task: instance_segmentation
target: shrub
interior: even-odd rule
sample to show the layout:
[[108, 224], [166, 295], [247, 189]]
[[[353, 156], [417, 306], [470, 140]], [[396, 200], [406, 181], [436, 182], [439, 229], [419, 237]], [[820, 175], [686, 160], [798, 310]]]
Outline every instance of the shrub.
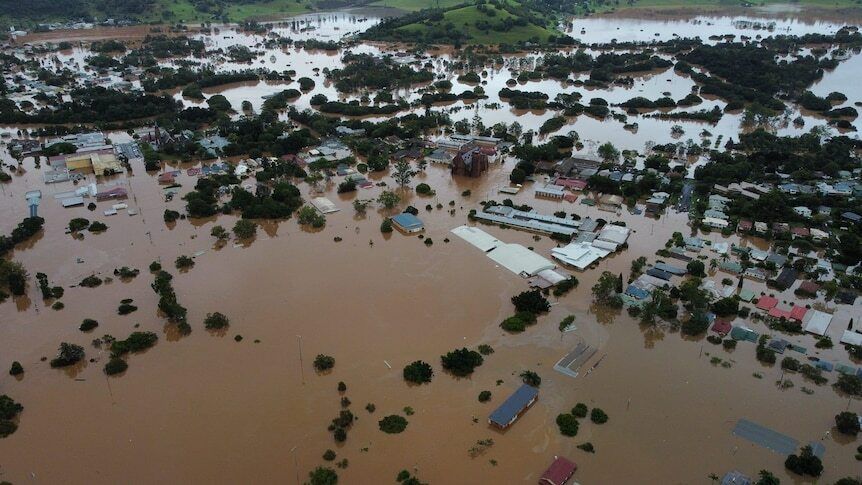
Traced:
[[443, 367], [454, 375], [463, 377], [472, 374], [475, 368], [483, 364], [483, 356], [475, 351], [468, 350], [467, 348], [462, 348], [450, 352], [445, 355], [441, 356], [441, 362]]
[[224, 227], [220, 225], [215, 225], [211, 230], [211, 236], [216, 238], [219, 240], [223, 240], [228, 239], [229, 235], [228, 231]]
[[100, 286], [104, 280], [94, 275], [86, 277], [78, 284], [81, 286], [90, 288], [94, 288]]
[[595, 453], [595, 450], [593, 445], [591, 442], [587, 442], [577, 446], [577, 448], [589, 453]]
[[79, 327], [79, 330], [86, 332], [90, 331], [94, 329], [99, 325], [97, 321], [93, 319], [85, 318]]
[[175, 261], [175, 267], [178, 269], [187, 269], [192, 267], [195, 265], [195, 261], [191, 257], [184, 255], [180, 255], [182, 256], [177, 257]]
[[393, 228], [391, 220], [387, 218], [381, 223], [380, 230], [383, 233], [389, 233], [393, 232]]
[[335, 364], [335, 360], [333, 357], [323, 354], [318, 354], [313, 361], [313, 365], [316, 370], [320, 372], [332, 369]]
[[727, 350], [731, 350], [736, 348], [737, 344], [737, 341], [733, 339], [727, 339], [722, 342], [722, 346]]
[[833, 343], [830, 337], [827, 336], [823, 336], [816, 342], [815, 347], [819, 349], [829, 349], [833, 347]]
[[847, 394], [854, 396], [862, 396], [862, 378], [854, 375], [841, 374], [834, 386], [835, 388]]
[[804, 446], [799, 455], [793, 454], [789, 455], [785, 462], [785, 467], [797, 474], [802, 475], [809, 475], [813, 477], [817, 477], [821, 475], [823, 468], [822, 462], [813, 452], [811, 446]]
[[583, 418], [587, 416], [588, 408], [586, 404], [578, 402], [572, 410], [571, 414], [579, 418]]
[[18, 426], [14, 421], [8, 420], [0, 420], [0, 438], [5, 438], [12, 434], [16, 431]]
[[528, 326], [536, 323], [536, 318], [535, 314], [528, 312], [520, 312], [515, 315], [504, 320], [500, 325], [505, 331], [516, 333], [523, 332], [526, 328]]
[[327, 461], [333, 461], [336, 457], [336, 452], [330, 449], [328, 449], [324, 452], [323, 457], [323, 459]]
[[480, 344], [477, 348], [478, 352], [484, 356], [486, 356], [494, 353], [494, 350], [490, 345], [486, 344]]
[[101, 222], [97, 221], [94, 221], [89, 225], [88, 230], [91, 232], [103, 232], [107, 230], [108, 226]]
[[90, 220], [83, 218], [74, 218], [69, 222], [68, 227], [69, 231], [73, 232], [77, 232], [86, 229], [90, 224]]
[[139, 308], [136, 306], [131, 304], [131, 303], [124, 302], [119, 305], [118, 310], [118, 314], [121, 315], [126, 315], [131, 313], [137, 310]]
[[488, 401], [490, 400], [492, 396], [491, 392], [487, 390], [484, 390], [479, 393], [478, 397], [478, 401], [483, 403]]
[[114, 356], [120, 356], [130, 352], [139, 352], [147, 349], [155, 345], [158, 340], [158, 336], [153, 332], [133, 332], [124, 340], [115, 340], [111, 345], [111, 351]]
[[435, 193], [434, 192], [428, 184], [424, 183], [421, 183], [416, 186], [416, 192], [421, 195], [432, 195]]
[[50, 361], [50, 366], [54, 368], [70, 366], [75, 364], [84, 359], [85, 355], [85, 351], [81, 346], [64, 342], [62, 342], [58, 350], [58, 355]]
[[781, 363], [781, 368], [785, 370], [792, 371], [794, 372], [799, 370], [800, 366], [799, 361], [793, 358], [788, 356], [783, 359]]
[[165, 223], [170, 223], [174, 222], [180, 218], [180, 213], [176, 211], [168, 209], [165, 209], [164, 213], [163, 214], [163, 219]]
[[219, 312], [212, 313], [208, 313], [204, 321], [205, 329], [215, 330], [222, 329], [228, 327], [230, 323], [228, 317], [227, 317]]
[[406, 429], [408, 422], [405, 418], [397, 415], [389, 415], [380, 420], [378, 423], [380, 430], [389, 434], [395, 434], [403, 432]]
[[309, 485], [336, 485], [338, 481], [338, 477], [336, 472], [333, 469], [325, 467], [318, 467], [309, 473]]
[[128, 369], [128, 365], [126, 361], [118, 357], [111, 357], [109, 361], [105, 364], [104, 370], [105, 374], [110, 375], [115, 375], [123, 372]]
[[23, 406], [15, 401], [7, 395], [0, 395], [0, 420], [9, 420], [13, 419], [23, 410]]
[[590, 418], [593, 423], [599, 424], [603, 424], [608, 421], [608, 417], [606, 413], [602, 409], [598, 408], [593, 408], [590, 413]]
[[13, 376], [17, 376], [23, 374], [24, 370], [22, 366], [19, 361], [14, 361], [11, 366], [10, 371], [9, 369], [9, 374]]
[[239, 219], [235, 224], [233, 228], [233, 232], [237, 239], [248, 239], [254, 237], [256, 233], [257, 228], [257, 224], [252, 221], [245, 219]]
[[431, 382], [433, 375], [433, 369], [429, 364], [420, 360], [417, 360], [404, 367], [403, 372], [403, 376], [406, 381], [418, 384]]
[[134, 278], [138, 276], [140, 272], [140, 270], [134, 268], [130, 268], [124, 265], [123, 267], [115, 269], [113, 273], [114, 275], [123, 279], [129, 279]]
[[560, 431], [560, 433], [566, 436], [572, 437], [577, 435], [579, 427], [579, 424], [576, 417], [571, 414], [559, 414], [556, 419], [556, 423]]
[[520, 376], [525, 384], [535, 387], [539, 387], [541, 384], [541, 378], [536, 372], [527, 370], [522, 372]]
[[535, 314], [547, 312], [550, 308], [550, 304], [537, 288], [536, 290], [525, 291], [511, 298], [513, 304], [518, 312], [529, 312]]
[[156, 272], [161, 271], [162, 267], [160, 263], [156, 261], [153, 261], [149, 266], [149, 270], [152, 272]]
[[859, 417], [856, 413], [848, 412], [842, 412], [835, 416], [836, 427], [841, 433], [854, 436], [855, 437], [860, 431]]

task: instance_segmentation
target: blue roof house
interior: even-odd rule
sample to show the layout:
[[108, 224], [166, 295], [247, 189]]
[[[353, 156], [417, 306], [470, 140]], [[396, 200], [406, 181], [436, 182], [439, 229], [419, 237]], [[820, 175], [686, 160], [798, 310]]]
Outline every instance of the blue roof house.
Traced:
[[401, 230], [407, 233], [415, 233], [423, 230], [424, 226], [421, 220], [412, 214], [406, 212], [397, 215], [392, 218], [392, 222]]
[[534, 387], [524, 384], [517, 390], [489, 416], [489, 424], [497, 427], [501, 429], [506, 429], [514, 423], [538, 398], [538, 389]]

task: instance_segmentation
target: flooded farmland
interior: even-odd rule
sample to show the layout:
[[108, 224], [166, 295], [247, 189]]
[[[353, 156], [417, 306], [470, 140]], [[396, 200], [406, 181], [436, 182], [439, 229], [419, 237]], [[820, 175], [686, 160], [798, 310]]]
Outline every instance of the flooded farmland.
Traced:
[[[53, 196], [77, 188], [70, 182], [46, 185], [34, 158], [25, 157], [10, 183], [0, 184], [0, 233], [8, 233], [27, 213], [26, 191], [41, 189], [44, 231], [12, 252], [31, 274], [29, 294], [0, 303], [0, 366], [18, 360], [25, 368], [24, 378], [0, 377], [0, 391], [25, 404], [18, 431], [0, 442], [0, 479], [16, 483], [112, 483], [125, 482], [302, 483], [330, 448], [350, 465], [337, 471], [343, 483], [392, 483], [403, 468], [430, 484], [534, 483], [557, 454], [577, 462], [577, 483], [709, 483], [709, 475], [737, 469], [753, 476], [763, 468], [792, 483], [782, 456], [731, 434], [736, 421], [745, 417], [803, 442], [824, 445], [824, 484], [859, 472], [854, 443], [831, 431], [837, 411], [862, 412], [861, 403], [756, 361], [753, 343], [729, 351], [666, 326], [644, 327], [626, 313], [594, 308], [590, 290], [603, 270], [626, 275], [637, 256], [652, 257], [676, 231], [690, 236], [689, 215], [671, 209], [657, 220], [627, 211], [612, 214], [584, 204], [535, 199], [531, 190], [504, 196], [515, 160], [506, 157], [480, 178], [453, 177], [447, 168], [431, 164], [413, 178], [437, 192], [429, 197], [401, 190], [402, 204], [416, 206], [432, 244], [402, 233], [381, 234], [381, 222], [398, 211], [371, 208], [362, 216], [352, 208], [353, 199], [375, 200], [386, 187], [377, 185], [338, 195], [337, 178], [324, 182], [321, 194], [300, 183], [305, 199], [324, 194], [337, 205], [322, 230], [308, 231], [293, 219], [263, 222], [252, 242], [220, 244], [209, 234], [214, 225], [233, 227], [237, 214], [164, 223], [163, 211], [186, 209], [180, 196], [167, 202], [156, 175], [135, 162], [128, 173], [110, 178], [129, 189], [128, 204], [138, 215], [102, 216], [103, 202], [94, 213], [85, 207], [63, 208]], [[548, 214], [558, 211], [623, 222], [634, 232], [625, 250], [576, 275], [580, 284], [571, 294], [551, 298], [552, 310], [521, 335], [504, 332], [498, 324], [511, 313], [510, 297], [527, 289], [526, 280], [496, 265], [479, 250], [450, 233], [483, 201], [506, 198]], [[844, 24], [790, 19], [705, 17], [667, 21], [576, 19], [571, 34], [587, 42], [654, 41], [656, 32], [693, 36], [834, 32]], [[259, 66], [313, 78], [316, 85], [292, 104], [307, 109], [315, 94], [348, 101], [368, 93], [340, 93], [320, 72], [341, 68], [343, 51], [261, 47], [264, 36], [221, 25], [216, 34], [195, 34], [211, 47], [240, 44], [261, 51], [251, 65], [220, 60], [213, 68], [228, 71]], [[742, 114], [726, 113], [718, 124], [629, 117], [639, 125], [634, 132], [619, 121], [578, 116], [546, 137], [576, 131], [584, 144], [581, 155], [593, 155], [601, 142], [632, 150], [673, 141], [671, 126], [682, 125], [685, 138], [700, 143], [703, 129], [729, 140], [743, 130]], [[504, 56], [502, 65], [474, 66], [489, 99], [431, 107], [459, 119], [514, 123], [536, 132], [553, 112], [518, 110], [499, 100], [498, 91], [537, 62], [537, 54]], [[634, 75], [634, 85], [592, 90], [549, 79], [519, 82], [521, 89], [555, 94], [576, 92], [617, 104], [635, 96], [680, 98], [691, 92], [693, 80], [670, 69]], [[336, 40], [380, 21], [369, 14], [304, 15], [301, 28], [275, 27], [278, 34], [296, 39]], [[502, 432], [488, 426], [486, 416], [520, 385], [524, 369], [542, 376], [539, 400], [510, 430]], [[158, 333], [158, 345], [129, 358], [129, 369], [119, 378], [101, 372], [110, 352], [90, 345], [93, 339], [107, 334], [121, 339], [137, 329]], [[149, 264], [158, 260], [174, 274], [173, 285], [194, 330], [180, 337], [158, 312]], [[846, 107], [860, 101], [855, 86], [862, 58], [854, 51], [811, 88], [821, 97], [835, 90], [847, 94]], [[257, 81], [204, 90], [205, 97], [222, 93], [236, 109], [246, 100], [259, 112], [266, 96], [297, 86], [295, 82]], [[441, 369], [438, 357], [452, 349], [490, 344], [495, 350], [470, 378], [456, 378]], [[603, 408], [611, 418], [603, 426], [584, 421], [576, 438], [560, 436], [554, 419], [580, 402]], [[558, 243], [547, 237], [485, 224], [481, 228], [502, 241], [527, 246], [547, 258]], [[436, 78], [450, 80], [454, 94], [476, 86], [461, 82], [450, 53], [432, 51], [416, 56], [416, 62], [432, 64]], [[554, 364], [581, 341], [598, 350], [575, 379], [554, 370]], [[341, 409], [340, 380], [357, 418], [345, 443], [335, 443], [327, 427]], [[775, 132], [795, 136], [827, 121], [792, 106]], [[60, 371], [48, 366], [61, 341], [84, 346], [88, 361]], [[66, 289], [63, 310], [56, 311], [41, 300], [33, 276], [39, 271]], [[436, 373], [430, 385], [410, 386], [402, 379], [402, 367], [416, 359], [431, 363]], [[126, 282], [116, 278], [94, 289], [77, 285], [87, 275], [109, 276], [122, 265], [141, 269], [141, 275]], [[102, 220], [110, 229], [75, 239], [65, 228], [74, 217]], [[376, 421], [412, 407], [408, 428], [401, 434], [382, 434]], [[815, 349], [812, 335], [786, 337], [824, 359], [849, 361], [843, 348]], [[83, 68], [90, 51], [84, 44], [42, 59]], [[181, 194], [191, 191], [198, 179], [187, 172], [195, 163], [165, 162], [164, 170], [177, 170]], [[715, 232], [699, 235], [710, 241], [762, 247], [765, 241]], [[228, 331], [206, 331], [202, 321], [216, 310], [231, 318]], [[859, 316], [858, 307], [829, 303], [838, 327]], [[316, 373], [310, 363], [318, 353], [336, 357], [331, 372]], [[793, 291], [778, 292], [746, 279], [745, 288], [792, 301]], [[175, 272], [173, 262], [180, 255], [196, 255], [194, 268]], [[369, 173], [370, 182], [396, 186], [391, 171]], [[349, 50], [380, 55], [389, 47], [360, 43]], [[415, 102], [422, 95], [416, 87], [394, 91], [395, 97]], [[141, 310], [119, 317], [116, 306], [130, 298]], [[561, 333], [557, 323], [568, 315], [575, 315], [575, 331]], [[97, 319], [99, 327], [89, 334], [77, 330], [83, 318]], [[478, 440], [494, 440], [482, 453], [470, 453]], [[130, 140], [126, 132], [108, 132], [113, 143]], [[723, 101], [706, 99], [699, 109], [725, 106]], [[575, 448], [586, 441], [595, 445], [595, 455]], [[19, 165], [2, 146], [3, 164]], [[490, 403], [476, 400], [482, 390], [492, 391]], [[753, 27], [753, 22], [774, 23], [771, 31]], [[173, 97], [189, 106], [197, 104], [176, 92]], [[768, 330], [763, 322], [747, 322], [756, 331]], [[776, 385], [785, 378], [795, 382], [793, 389]], [[11, 135], [23, 127], [9, 125], [1, 130]], [[788, 122], [801, 115], [804, 128]]]

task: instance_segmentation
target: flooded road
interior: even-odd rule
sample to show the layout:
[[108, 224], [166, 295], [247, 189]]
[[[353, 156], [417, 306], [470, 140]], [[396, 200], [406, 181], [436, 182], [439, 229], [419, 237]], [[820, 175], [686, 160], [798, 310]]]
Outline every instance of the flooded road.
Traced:
[[[76, 188], [70, 183], [44, 185], [32, 159], [24, 159], [22, 172], [0, 187], [0, 232], [7, 233], [28, 213], [24, 192], [41, 188], [45, 231], [12, 254], [31, 274], [28, 296], [0, 303], [0, 366], [19, 360], [26, 370], [22, 381], [2, 373], [0, 390], [25, 406], [17, 433], [0, 441], [0, 479], [18, 483], [216, 482], [301, 483], [329, 448], [350, 464], [338, 472], [342, 483], [392, 483], [400, 469], [414, 470], [421, 481], [439, 484], [534, 483], [556, 454], [566, 456], [580, 465], [574, 479], [580, 483], [708, 483], [708, 475], [738, 469], [751, 476], [765, 468], [791, 483], [781, 456], [731, 435], [737, 419], [746, 418], [805, 442], [818, 441], [825, 446], [823, 483], [860, 472], [855, 447], [833, 432], [834, 415], [844, 409], [862, 413], [862, 405], [793, 375], [794, 388], [779, 390], [780, 367], [766, 367], [755, 360], [754, 345], [742, 342], [732, 352], [664, 327], [643, 328], [625, 313], [594, 312], [590, 290], [603, 270], [628, 275], [632, 260], [643, 255], [651, 261], [675, 231], [690, 234], [687, 214], [670, 213], [656, 220], [623, 212], [617, 215], [579, 204], [535, 199], [530, 186], [514, 197], [499, 193], [515, 163], [496, 164], [480, 179], [454, 178], [443, 168], [431, 166], [412, 181], [428, 183], [437, 193], [430, 198], [407, 193], [403, 202], [419, 208], [431, 246], [414, 236], [380, 234], [380, 223], [391, 213], [371, 208], [364, 217], [354, 214], [352, 200], [375, 198], [384, 188], [376, 187], [345, 195], [336, 194], [337, 179], [326, 186], [325, 194], [339, 209], [317, 233], [303, 230], [294, 219], [262, 225], [251, 244], [218, 246], [209, 234], [214, 224], [232, 228], [236, 215], [164, 224], [163, 210], [185, 211], [179, 196], [167, 203], [155, 177], [134, 164], [132, 176], [115, 178], [129, 187], [128, 203], [139, 215], [103, 217], [104, 201], [94, 213], [83, 207], [63, 209], [52, 195]], [[451, 233], [481, 201], [508, 197], [548, 214], [558, 211], [624, 222], [635, 231], [626, 250], [578, 276], [579, 288], [554, 302], [551, 312], [521, 335], [505, 334], [498, 324], [513, 312], [510, 297], [528, 288], [525, 280], [512, 274]], [[640, 118], [636, 135], [617, 122], [581, 116], [559, 131], [577, 130], [588, 143], [585, 152], [610, 139], [619, 147], [642, 149], [646, 143], [669, 141], [670, 122]], [[290, 48], [265, 52], [265, 63], [312, 77], [318, 84], [295, 103], [304, 109], [313, 93], [353, 100], [360, 94], [340, 94], [313, 70], [339, 67], [341, 54]], [[455, 119], [480, 118], [485, 125], [516, 121], [535, 131], [552, 113], [522, 113], [489, 107], [512, 74], [508, 68], [487, 68], [483, 86], [491, 98], [450, 114]], [[539, 401], [507, 433], [492, 430], [486, 417], [519, 385], [522, 370], [535, 370], [542, 378]], [[129, 357], [129, 369], [120, 377], [106, 378], [102, 370], [108, 354], [89, 343], [106, 334], [122, 339], [136, 329], [157, 332], [160, 342], [152, 349]], [[157, 313], [149, 264], [159, 260], [172, 275], [179, 302], [188, 308], [192, 334], [181, 338]], [[585, 93], [617, 102], [639, 95], [656, 98], [665, 90], [680, 98], [690, 91], [691, 81], [669, 71], [639, 76], [634, 87]], [[438, 356], [451, 350], [485, 343], [496, 349], [469, 379], [443, 373]], [[561, 437], [553, 420], [579, 402], [604, 409], [611, 419], [601, 427], [583, 419], [578, 437]], [[259, 82], [220, 89], [236, 108], [246, 99], [258, 110], [264, 96], [296, 85]], [[574, 379], [551, 368], [580, 341], [599, 349], [584, 368], [600, 365]], [[818, 95], [840, 89], [853, 101], [857, 53], [813, 88]], [[341, 409], [338, 381], [346, 382], [351, 411], [358, 417], [344, 444], [336, 444], [326, 427]], [[89, 362], [71, 370], [54, 370], [41, 358], [53, 358], [60, 341], [84, 345]], [[555, 241], [493, 226], [480, 227], [503, 241], [523, 244], [548, 258]], [[41, 300], [34, 276], [39, 271], [66, 289], [64, 310], [54, 311]], [[92, 273], [105, 277], [122, 265], [142, 269], [131, 282], [116, 280], [96, 288], [72, 287]], [[432, 384], [409, 387], [402, 378], [403, 366], [420, 358], [436, 370]], [[64, 230], [74, 216], [106, 222], [109, 231], [75, 240]], [[413, 408], [405, 433], [390, 435], [378, 430], [377, 419]], [[824, 358], [847, 361], [844, 349], [816, 350], [811, 336], [783, 336]], [[211, 334], [202, 327], [206, 314], [217, 311], [232, 319], [227, 332]], [[457, 93], [466, 88], [443, 56], [430, 60]], [[554, 81], [529, 81], [521, 89], [557, 93], [579, 89]], [[739, 132], [739, 117], [727, 115], [709, 131], [730, 137]], [[310, 363], [321, 352], [337, 359], [332, 373], [318, 375]], [[195, 267], [183, 273], [172, 267], [177, 256], [197, 254]], [[197, 181], [184, 171], [200, 164], [183, 164], [177, 180], [185, 194]], [[221, 29], [222, 42], [259, 42], [253, 36]], [[119, 303], [129, 297], [141, 309], [124, 317], [116, 314]], [[572, 313], [578, 330], [561, 335], [557, 323]], [[495, 443], [483, 454], [472, 458], [468, 450], [489, 437]], [[77, 330], [83, 318], [97, 319], [99, 327], [88, 334]], [[759, 244], [713, 233], [700, 236], [713, 241]], [[588, 32], [600, 31], [602, 23], [579, 20]], [[388, 174], [370, 174], [369, 179], [396, 185]], [[575, 448], [588, 440], [597, 448], [593, 455]], [[694, 138], [703, 125], [680, 122]], [[476, 400], [481, 390], [493, 392], [489, 404]], [[380, 52], [377, 46], [352, 47], [353, 52]], [[767, 330], [761, 322], [745, 322], [759, 333]], [[415, 90], [401, 90], [397, 95], [416, 100]], [[61, 61], [87, 55], [78, 48]], [[746, 279], [745, 289], [768, 291]], [[709, 363], [713, 356], [730, 363], [729, 367]], [[836, 310], [850, 314], [856, 309], [838, 304]], [[507, 57], [508, 67], [525, 61]], [[129, 136], [110, 133], [116, 143]], [[729, 31], [723, 20], [714, 32]], [[309, 186], [299, 185], [308, 201]], [[2, 148], [4, 163], [14, 163]]]

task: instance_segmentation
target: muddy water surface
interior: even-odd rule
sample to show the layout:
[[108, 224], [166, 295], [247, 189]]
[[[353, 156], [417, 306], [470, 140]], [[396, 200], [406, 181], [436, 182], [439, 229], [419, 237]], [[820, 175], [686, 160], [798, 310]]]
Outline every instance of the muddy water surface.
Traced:
[[[779, 369], [755, 362], [753, 344], [742, 343], [730, 354], [702, 340], [683, 339], [670, 327], [643, 328], [626, 315], [592, 309], [590, 290], [602, 270], [628, 274], [632, 258], [653, 255], [676, 230], [688, 235], [687, 215], [671, 213], [656, 221], [624, 212], [617, 215], [581, 205], [533, 199], [530, 186], [512, 199], [547, 213], [559, 210], [624, 222], [635, 231], [627, 250], [580, 274], [580, 288], [554, 302], [551, 312], [522, 335], [506, 335], [497, 325], [513, 311], [508, 298], [526, 288], [526, 283], [450, 233], [481, 200], [498, 199], [514, 162], [494, 166], [483, 179], [454, 179], [442, 168], [430, 167], [413, 181], [429, 183], [437, 194], [431, 198], [405, 194], [404, 203], [418, 207], [433, 246], [403, 234], [381, 235], [379, 225], [387, 213], [373, 209], [358, 217], [351, 208], [352, 198], [374, 199], [381, 187], [338, 196], [334, 180], [324, 192], [342, 211], [328, 216], [325, 230], [303, 231], [294, 220], [263, 224], [252, 243], [216, 245], [209, 231], [216, 224], [231, 228], [236, 216], [166, 225], [161, 218], [165, 209], [183, 210], [181, 199], [165, 202], [155, 177], [134, 166], [134, 175], [114, 179], [130, 187], [129, 205], [140, 214], [103, 217], [104, 202], [93, 213], [84, 208], [62, 209], [52, 194], [75, 189], [71, 183], [45, 186], [31, 158], [11, 183], [0, 185], [0, 230], [6, 233], [27, 214], [24, 192], [41, 188], [45, 232], [13, 253], [32, 275], [45, 271], [52, 283], [66, 287], [65, 310], [53, 311], [41, 300], [34, 280], [28, 296], [0, 304], [0, 352], [4, 366], [16, 359], [27, 369], [22, 381], [2, 374], [0, 390], [24, 404], [19, 431], [0, 442], [0, 478], [14, 482], [116, 483], [125, 481], [289, 483], [303, 481], [329, 447], [350, 464], [338, 473], [344, 483], [391, 483], [400, 469], [415, 469], [422, 480], [434, 483], [533, 483], [555, 455], [565, 455], [579, 463], [578, 483], [707, 483], [707, 475], [737, 468], [751, 475], [766, 467], [788, 481], [781, 456], [732, 436], [731, 428], [742, 417], [770, 426], [803, 442], [820, 441], [826, 446], [824, 482], [858, 472], [854, 444], [826, 434], [839, 410], [862, 412], [861, 405], [793, 375], [794, 389], [778, 390]], [[562, 130], [576, 129], [587, 139], [635, 148], [667, 139], [671, 123], [644, 120], [637, 135], [624, 130], [621, 124], [580, 117]], [[520, 383], [517, 374], [529, 368], [543, 377], [539, 402], [505, 434], [486, 425], [487, 415]], [[101, 371], [108, 355], [89, 343], [105, 333], [122, 339], [135, 329], [155, 331], [161, 339], [153, 349], [130, 357], [126, 374], [108, 380]], [[158, 259], [172, 272], [179, 301], [188, 308], [193, 334], [181, 338], [158, 314], [147, 266]], [[640, 76], [634, 88], [584, 94], [621, 101], [642, 92], [653, 99], [666, 90], [681, 98], [691, 86], [670, 71]], [[289, 48], [264, 54], [265, 63], [314, 77], [314, 68], [338, 67], [340, 55]], [[438, 357], [451, 349], [488, 343], [496, 350], [471, 378], [457, 379], [442, 372]], [[611, 420], [601, 427], [584, 420], [577, 438], [563, 438], [553, 420], [580, 401], [605, 409]], [[523, 113], [478, 104], [451, 116], [518, 123], [535, 130], [551, 113]], [[337, 382], [346, 382], [352, 411], [358, 416], [345, 444], [336, 444], [326, 428], [341, 408]], [[576, 379], [552, 371], [553, 364], [581, 340], [599, 350]], [[40, 358], [51, 358], [62, 340], [83, 345], [92, 361], [71, 370], [53, 370]], [[221, 90], [234, 105], [249, 98], [257, 109], [263, 97], [283, 87], [255, 82]], [[129, 283], [115, 280], [96, 289], [70, 287], [92, 273], [106, 276], [123, 264], [143, 271]], [[554, 242], [518, 231], [482, 226], [503, 241], [521, 243], [548, 257]], [[433, 364], [436, 376], [430, 385], [407, 386], [400, 375], [404, 365], [419, 358]], [[74, 216], [104, 221], [111, 229], [76, 241], [63, 229]], [[404, 434], [388, 435], [377, 430], [377, 420], [407, 406], [415, 411]], [[852, 68], [838, 68], [815, 87], [819, 95], [838, 89], [851, 95]], [[487, 68], [485, 89], [493, 97], [512, 75], [507, 69]], [[229, 331], [208, 333], [201, 321], [214, 310], [232, 318]], [[332, 373], [316, 375], [310, 362], [318, 352], [336, 357]], [[351, 100], [315, 75], [316, 88], [296, 102], [301, 108], [315, 92]], [[566, 92], [576, 89], [554, 81], [529, 82], [522, 89]], [[175, 257], [202, 252], [187, 273], [172, 269]], [[727, 115], [713, 132], [736, 136], [739, 120]], [[557, 323], [568, 314], [575, 314], [577, 330], [561, 336]], [[115, 311], [123, 298], [133, 298], [139, 311], [120, 317]], [[489, 437], [495, 444], [483, 454], [471, 458], [469, 448]], [[88, 335], [76, 329], [83, 318], [95, 318], [101, 325]], [[702, 236], [714, 241], [763, 244], [714, 234]], [[822, 357], [846, 362], [845, 351], [818, 351]], [[434, 61], [442, 74], [462, 89], [441, 58]], [[810, 336], [786, 337], [816, 352]], [[594, 456], [574, 448], [587, 440], [597, 448]], [[178, 179], [186, 192], [196, 181], [184, 173]], [[476, 400], [481, 390], [493, 391], [490, 404]], [[731, 363], [729, 368], [709, 363], [712, 355]], [[378, 47], [358, 46], [355, 51], [377, 52]], [[839, 305], [836, 310], [848, 315], [856, 309]], [[746, 287], [759, 292], [766, 288], [746, 281]], [[388, 174], [370, 178], [394, 184]], [[418, 95], [406, 89], [398, 94], [414, 99]], [[685, 125], [694, 137], [698, 124]], [[375, 403], [373, 415], [363, 408]]]

